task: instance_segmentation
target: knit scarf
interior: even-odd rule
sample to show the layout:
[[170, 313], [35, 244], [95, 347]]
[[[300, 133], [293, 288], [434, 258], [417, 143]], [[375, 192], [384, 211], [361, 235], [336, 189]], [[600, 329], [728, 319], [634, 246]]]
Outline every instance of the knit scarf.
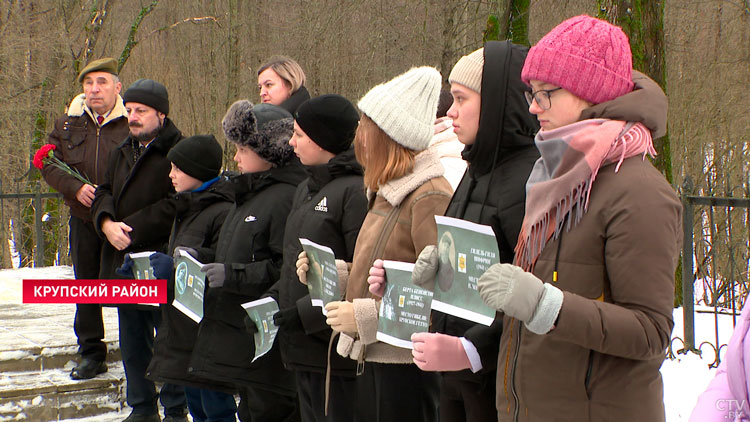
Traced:
[[614, 172], [618, 172], [623, 159], [641, 154], [644, 160], [646, 155], [655, 156], [650, 132], [643, 124], [603, 119], [592, 119], [580, 121], [554, 130], [537, 132], [535, 143], [541, 155], [532, 170], [526, 185], [526, 203], [525, 214], [515, 251], [515, 264], [530, 272], [547, 242], [552, 238], [557, 238], [567, 217], [575, 208], [575, 213], [568, 220], [567, 229], [578, 224], [588, 207], [590, 190], [600, 168], [605, 165], [617, 162]]

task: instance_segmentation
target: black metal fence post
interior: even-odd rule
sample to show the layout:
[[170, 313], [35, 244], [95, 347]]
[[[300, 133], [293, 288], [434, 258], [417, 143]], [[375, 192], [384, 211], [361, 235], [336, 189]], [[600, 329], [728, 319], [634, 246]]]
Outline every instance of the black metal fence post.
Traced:
[[[682, 290], [684, 345], [684, 351], [695, 351], [694, 304], [694, 288], [693, 245], [693, 207], [687, 194], [683, 193], [681, 200], [683, 205], [683, 241], [682, 264]], [[684, 188], [689, 188], [689, 181], [686, 181]]]
[[42, 213], [43, 209], [41, 192], [38, 188], [32, 200], [34, 209], [34, 220], [35, 240], [34, 267], [44, 266], [44, 254], [45, 250], [44, 243], [44, 235], [42, 227]]

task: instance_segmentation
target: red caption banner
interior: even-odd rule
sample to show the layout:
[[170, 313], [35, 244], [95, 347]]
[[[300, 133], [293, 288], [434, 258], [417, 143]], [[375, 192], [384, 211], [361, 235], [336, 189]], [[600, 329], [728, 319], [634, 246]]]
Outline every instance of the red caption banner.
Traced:
[[129, 279], [115, 279], [107, 280], [103, 279], [85, 280], [63, 279], [23, 279], [23, 303], [85, 303], [108, 304], [164, 304], [167, 300], [167, 281], [163, 279], [137, 280]]

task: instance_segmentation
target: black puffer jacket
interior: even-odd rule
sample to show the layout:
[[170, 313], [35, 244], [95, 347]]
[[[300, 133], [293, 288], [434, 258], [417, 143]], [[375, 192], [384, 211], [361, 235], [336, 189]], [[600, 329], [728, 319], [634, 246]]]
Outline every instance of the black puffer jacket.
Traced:
[[175, 216], [175, 208], [172, 196], [175, 192], [169, 177], [171, 165], [165, 154], [184, 136], [167, 117], [163, 128], [138, 160], [134, 161], [133, 140], [129, 137], [110, 153], [107, 170], [104, 180], [97, 188], [91, 210], [95, 227], [100, 237], [107, 239], [101, 230], [102, 220], [108, 215], [112, 220], [124, 222], [133, 229], [130, 233], [131, 245], [120, 252], [108, 242], [104, 242], [101, 255], [100, 279], [113, 279], [124, 278], [115, 273], [116, 269], [122, 265], [125, 253], [148, 251], [165, 251], [169, 238], [171, 225]]
[[[483, 70], [480, 123], [475, 143], [466, 147], [462, 155], [468, 163], [468, 169], [453, 196], [445, 215], [491, 226], [497, 238], [501, 262], [512, 262], [516, 243], [524, 214], [526, 180], [539, 154], [534, 144], [534, 135], [539, 129], [537, 119], [529, 113], [524, 93], [527, 88], [520, 79], [521, 71], [528, 49], [508, 42], [487, 42], [484, 49], [485, 61]], [[502, 320], [498, 319], [489, 327], [460, 318], [434, 311], [432, 330], [456, 336], [464, 336], [472, 342], [479, 352], [484, 369], [475, 375], [468, 370], [443, 374], [448, 377], [457, 377], [479, 383], [494, 388], [499, 339], [502, 332]]]
[[[207, 288], [204, 305], [204, 318], [201, 322], [189, 369], [190, 374], [240, 385], [254, 384], [284, 394], [294, 394], [294, 376], [283, 368], [277, 344], [268, 354], [251, 364], [254, 354], [254, 338], [246, 333], [243, 320], [246, 313], [240, 304], [260, 298], [279, 278], [283, 254], [283, 238], [286, 219], [291, 208], [296, 186], [307, 176], [296, 159], [294, 164], [259, 173], [241, 174], [230, 179], [235, 191], [235, 203], [229, 212], [220, 233], [214, 262], [225, 263], [226, 279], [222, 288]], [[201, 256], [201, 262], [207, 263], [206, 257]]]
[[[308, 168], [309, 178], [300, 184], [295, 193], [294, 204], [287, 220], [284, 241], [284, 258], [280, 279], [268, 293], [278, 301], [281, 309], [296, 308], [304, 328], [281, 328], [279, 335], [282, 356], [285, 366], [289, 369], [322, 372], [326, 369], [328, 347], [332, 331], [326, 323], [321, 308], [312, 306], [307, 287], [300, 282], [296, 274], [296, 260], [302, 248], [298, 238], [304, 238], [331, 248], [337, 259], [352, 262], [355, 243], [367, 211], [367, 201], [364, 189], [363, 170], [355, 158], [352, 148], [333, 157], [327, 164]], [[332, 353], [330, 365], [333, 374], [355, 376], [356, 362]]]
[[[171, 255], [176, 246], [185, 246], [198, 250], [204, 256], [212, 258], [218, 241], [220, 230], [233, 203], [233, 186], [225, 179], [219, 179], [204, 191], [177, 193], [175, 199], [177, 214], [174, 221], [167, 254]], [[189, 363], [198, 332], [198, 324], [171, 305], [174, 298], [174, 278], [168, 281], [168, 304], [161, 307], [162, 319], [154, 344], [154, 355], [147, 371], [147, 377], [158, 381], [231, 392], [235, 388], [230, 384], [223, 384], [207, 380], [188, 374]]]

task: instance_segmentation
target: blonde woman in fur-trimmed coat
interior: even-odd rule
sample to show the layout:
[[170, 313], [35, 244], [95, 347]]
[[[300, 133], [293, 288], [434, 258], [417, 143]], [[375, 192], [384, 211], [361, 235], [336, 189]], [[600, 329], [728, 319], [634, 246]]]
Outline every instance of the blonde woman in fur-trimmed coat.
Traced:
[[[444, 170], [436, 153], [427, 149], [433, 134], [433, 125], [442, 77], [433, 67], [421, 67], [412, 69], [388, 82], [374, 87], [357, 103], [363, 114], [355, 139], [356, 156], [365, 169], [364, 179], [368, 195], [368, 212], [357, 239], [344, 300], [327, 304], [327, 323], [340, 334], [337, 352], [363, 363], [364, 371], [357, 379], [359, 405], [367, 407], [373, 421], [437, 421], [438, 379], [436, 374], [421, 371], [412, 362], [411, 351], [376, 341], [379, 300], [369, 293], [367, 279], [370, 267], [377, 258], [413, 262], [424, 246], [434, 243], [437, 233], [434, 215], [442, 215], [447, 207], [453, 190], [443, 175]], [[307, 262], [301, 262], [297, 269], [307, 270]]]

